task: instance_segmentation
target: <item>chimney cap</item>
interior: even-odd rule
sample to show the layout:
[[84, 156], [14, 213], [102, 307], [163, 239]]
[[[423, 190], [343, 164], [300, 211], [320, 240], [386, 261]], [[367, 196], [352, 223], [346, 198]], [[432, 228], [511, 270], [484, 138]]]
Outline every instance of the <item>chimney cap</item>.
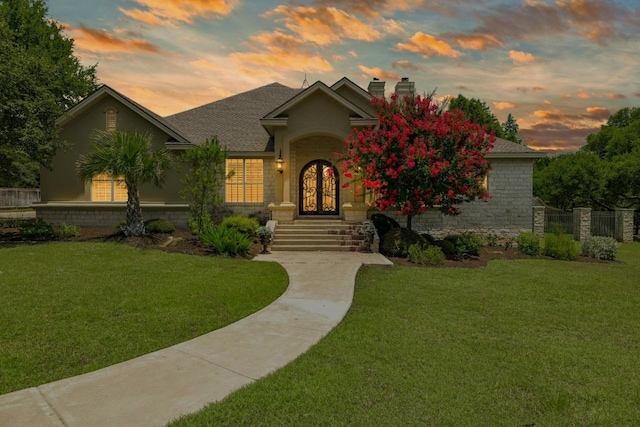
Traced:
[[409, 77], [402, 77], [401, 80], [403, 82], [407, 82], [409, 81]]
[[373, 79], [371, 80], [375, 81], [379, 81], [379, 78], [377, 77], [373, 77]]

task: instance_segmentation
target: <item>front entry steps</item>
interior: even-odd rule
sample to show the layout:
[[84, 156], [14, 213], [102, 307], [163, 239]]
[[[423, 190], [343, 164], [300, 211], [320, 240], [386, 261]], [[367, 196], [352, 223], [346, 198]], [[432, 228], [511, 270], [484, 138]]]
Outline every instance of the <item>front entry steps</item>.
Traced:
[[271, 246], [271, 251], [346, 251], [369, 252], [369, 247], [363, 235], [358, 234], [359, 224], [348, 224], [340, 220], [295, 220], [293, 224], [277, 224]]

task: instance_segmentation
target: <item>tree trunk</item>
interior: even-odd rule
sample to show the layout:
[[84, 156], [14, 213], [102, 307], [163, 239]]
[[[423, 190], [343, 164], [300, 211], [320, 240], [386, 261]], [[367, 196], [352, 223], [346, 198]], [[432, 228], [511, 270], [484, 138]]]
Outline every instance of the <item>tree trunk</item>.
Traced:
[[143, 236], [145, 233], [144, 221], [143, 220], [138, 192], [136, 184], [127, 182], [128, 196], [127, 201], [125, 235], [128, 236]]
[[410, 230], [412, 229], [412, 219], [414, 215], [412, 214], [407, 214], [407, 229]]

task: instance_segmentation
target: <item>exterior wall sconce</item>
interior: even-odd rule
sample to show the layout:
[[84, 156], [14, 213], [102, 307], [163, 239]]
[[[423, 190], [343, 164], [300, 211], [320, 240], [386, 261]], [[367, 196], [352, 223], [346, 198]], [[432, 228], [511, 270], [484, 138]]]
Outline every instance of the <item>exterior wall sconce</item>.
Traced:
[[282, 157], [281, 149], [280, 149], [278, 158], [276, 161], [276, 167], [277, 171], [281, 174], [283, 173], [283, 169], [284, 161]]

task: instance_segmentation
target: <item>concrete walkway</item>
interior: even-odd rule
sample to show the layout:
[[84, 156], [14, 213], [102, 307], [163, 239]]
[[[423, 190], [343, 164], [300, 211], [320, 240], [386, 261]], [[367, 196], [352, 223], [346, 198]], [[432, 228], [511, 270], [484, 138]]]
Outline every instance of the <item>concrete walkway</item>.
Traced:
[[161, 426], [182, 415], [198, 411], [208, 404], [222, 399], [234, 391], [266, 375], [290, 362], [314, 345], [340, 322], [351, 305], [356, 273], [363, 264], [392, 265], [387, 259], [378, 254], [323, 252], [276, 252], [256, 257], [257, 261], [274, 261], [283, 265], [289, 276], [290, 285], [283, 295], [267, 307], [231, 325], [183, 343], [125, 362], [83, 375], [0, 396], [0, 426], [67, 426], [121, 426]]

